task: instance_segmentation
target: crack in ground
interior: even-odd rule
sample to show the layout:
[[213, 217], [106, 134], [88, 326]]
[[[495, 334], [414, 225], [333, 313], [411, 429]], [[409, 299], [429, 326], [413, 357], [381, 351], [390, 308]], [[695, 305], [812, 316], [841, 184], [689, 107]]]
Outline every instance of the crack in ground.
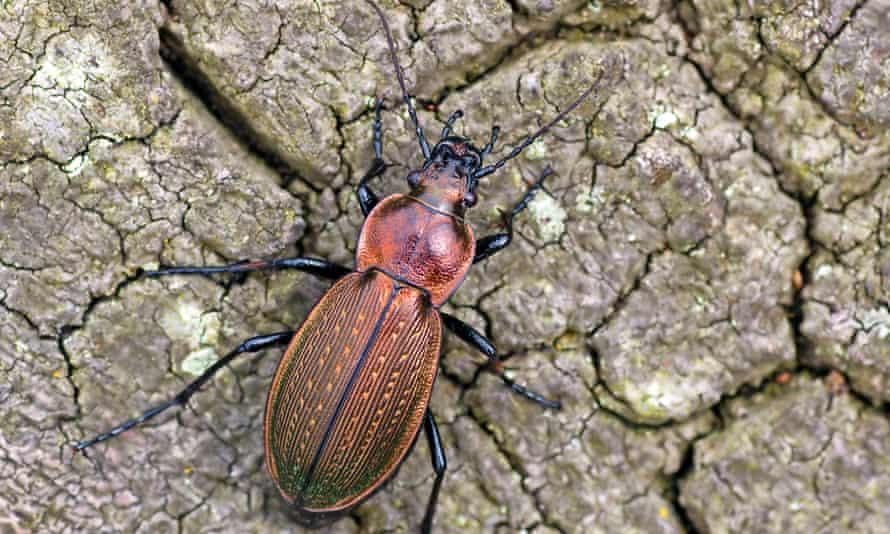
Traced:
[[321, 191], [287, 163], [263, 138], [252, 126], [252, 120], [239, 110], [223, 95], [218, 91], [213, 82], [193, 60], [185, 49], [184, 43], [171, 31], [165, 27], [159, 27], [159, 36], [161, 47], [160, 54], [165, 64], [176, 78], [240, 144], [250, 154], [262, 161], [281, 176], [285, 185], [297, 180], [309, 190], [317, 193]]

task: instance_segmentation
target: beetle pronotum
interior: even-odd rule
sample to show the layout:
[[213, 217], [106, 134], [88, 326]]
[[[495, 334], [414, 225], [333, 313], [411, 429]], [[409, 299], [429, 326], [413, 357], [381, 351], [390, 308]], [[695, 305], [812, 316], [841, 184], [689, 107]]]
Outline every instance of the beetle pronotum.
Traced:
[[[283, 344], [289, 345], [279, 364], [267, 397], [264, 430], [266, 465], [280, 493], [306, 523], [318, 525], [353, 508], [377, 490], [394, 474], [422, 429], [428, 438], [436, 477], [420, 530], [431, 531], [436, 503], [446, 467], [445, 454], [434, 418], [428, 406], [439, 362], [442, 326], [482, 352], [493, 364], [498, 362], [496, 349], [482, 334], [458, 319], [439, 310], [463, 281], [470, 267], [510, 245], [513, 218], [523, 210], [552, 170], [546, 169], [505, 217], [506, 231], [477, 240], [462, 215], [475, 204], [478, 180], [497, 171], [572, 111], [593, 91], [596, 82], [552, 120], [491, 165], [482, 165], [498, 138], [499, 128], [493, 127], [489, 141], [480, 151], [466, 138], [452, 135], [452, 126], [463, 114], [457, 110], [448, 118], [437, 143], [430, 149], [409, 96], [387, 20], [378, 5], [368, 1], [380, 18], [401, 92], [424, 159], [423, 166], [406, 176], [412, 191], [379, 200], [368, 184], [387, 169], [382, 157], [381, 99], [376, 100], [373, 128], [374, 162], [357, 187], [358, 202], [366, 218], [360, 232], [354, 270], [315, 258], [298, 257], [211, 267], [174, 267], [146, 273], [153, 277], [177, 274], [241, 273], [266, 269], [296, 269], [336, 281], [315, 306], [298, 330], [253, 337], [219, 360], [172, 399], [96, 437], [75, 444], [79, 452], [149, 420], [170, 407], [183, 404], [219, 370], [239, 355]], [[558, 409], [560, 405], [507, 378], [496, 364], [489, 368], [515, 392], [546, 407]]]

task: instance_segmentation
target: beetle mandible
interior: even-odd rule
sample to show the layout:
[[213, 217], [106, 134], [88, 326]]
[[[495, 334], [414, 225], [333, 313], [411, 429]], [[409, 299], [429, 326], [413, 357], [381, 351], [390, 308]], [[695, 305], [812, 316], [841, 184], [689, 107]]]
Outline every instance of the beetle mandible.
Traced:
[[373, 127], [374, 161], [357, 188], [358, 202], [366, 218], [359, 233], [354, 270], [316, 258], [302, 257], [250, 262], [214, 267], [173, 267], [145, 273], [152, 277], [179, 274], [241, 273], [267, 269], [296, 269], [335, 281], [311, 311], [298, 330], [253, 337], [223, 357], [169, 401], [94, 438], [76, 443], [78, 452], [143, 423], [172, 406], [184, 404], [214, 374], [240, 354], [287, 344], [267, 396], [264, 426], [266, 466], [279, 491], [305, 523], [317, 526], [337, 517], [361, 503], [393, 476], [423, 428], [427, 437], [436, 476], [420, 530], [430, 532], [447, 460], [436, 423], [428, 406], [439, 363], [442, 326], [482, 352], [492, 364], [488, 367], [513, 391], [548, 408], [558, 409], [560, 405], [509, 379], [499, 367], [496, 349], [482, 334], [460, 320], [439, 310], [467, 276], [469, 267], [510, 245], [513, 220], [527, 205], [552, 171], [548, 167], [504, 217], [505, 231], [477, 240], [462, 215], [475, 204], [478, 180], [497, 171], [576, 108], [596, 87], [598, 80], [546, 125], [527, 137], [494, 165], [482, 165], [496, 143], [500, 128], [493, 127], [489, 141], [480, 151], [468, 139], [451, 134], [453, 125], [463, 114], [459, 109], [448, 118], [437, 143], [430, 149], [408, 94], [388, 22], [379, 6], [367, 0], [380, 18], [397, 78], [425, 162], [406, 177], [411, 191], [379, 200], [368, 184], [387, 169], [382, 157], [381, 99], [376, 99]]

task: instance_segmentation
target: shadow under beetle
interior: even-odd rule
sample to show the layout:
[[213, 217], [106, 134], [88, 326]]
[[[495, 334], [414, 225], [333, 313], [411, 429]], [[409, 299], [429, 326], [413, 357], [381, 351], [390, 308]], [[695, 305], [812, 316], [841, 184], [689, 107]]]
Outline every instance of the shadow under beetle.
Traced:
[[573, 110], [595, 88], [596, 82], [557, 116], [494, 164], [482, 166], [498, 138], [499, 128], [493, 127], [489, 142], [481, 149], [450, 131], [463, 112], [457, 110], [448, 119], [435, 146], [430, 149], [409, 96], [386, 18], [378, 6], [368, 1], [381, 19], [393, 65], [424, 159], [422, 167], [406, 176], [412, 191], [379, 200], [368, 184], [387, 169], [382, 157], [381, 99], [376, 100], [373, 128], [374, 162], [359, 183], [356, 195], [365, 218], [357, 245], [355, 271], [315, 258], [299, 257], [212, 267], [174, 267], [146, 273], [153, 277], [176, 274], [242, 273], [267, 269], [296, 269], [336, 281], [322, 297], [296, 332], [289, 331], [250, 338], [211, 366], [172, 399], [92, 439], [75, 444], [78, 452], [137, 426], [173, 406], [184, 404], [203, 384], [238, 355], [280, 345], [288, 345], [275, 374], [266, 402], [264, 431], [266, 465], [282, 497], [292, 505], [299, 519], [310, 525], [322, 525], [360, 504], [393, 476], [424, 427], [436, 476], [420, 530], [431, 531], [436, 503], [446, 467], [445, 453], [435, 421], [428, 406], [439, 362], [443, 326], [490, 358], [489, 369], [516, 393], [554, 410], [561, 406], [512, 381], [499, 369], [496, 348], [482, 334], [458, 319], [439, 310], [465, 278], [470, 266], [507, 247], [511, 243], [513, 218], [524, 209], [552, 170], [546, 169], [504, 218], [506, 232], [476, 239], [462, 215], [475, 204], [478, 180], [497, 171]]

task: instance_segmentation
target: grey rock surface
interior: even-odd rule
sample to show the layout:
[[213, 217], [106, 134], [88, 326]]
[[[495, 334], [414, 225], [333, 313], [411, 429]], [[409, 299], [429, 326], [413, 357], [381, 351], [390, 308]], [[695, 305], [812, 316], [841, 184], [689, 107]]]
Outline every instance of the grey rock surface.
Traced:
[[[501, 215], [548, 164], [557, 172], [517, 220], [515, 244], [474, 269], [446, 309], [486, 333], [503, 353], [509, 376], [563, 402], [563, 411], [546, 411], [516, 396], [480, 367], [484, 359], [456, 338], [447, 341], [432, 403], [445, 443], [449, 466], [436, 519], [436, 532], [882, 532], [888, 529], [887, 402], [890, 398], [890, 320], [885, 213], [890, 207], [890, 22], [888, 1], [755, 2], [627, 0], [534, 2], [424, 0], [384, 4], [408, 81], [430, 140], [455, 108], [467, 112], [455, 130], [483, 145], [495, 123], [504, 129], [497, 153], [504, 154], [596, 81], [594, 94], [509, 166], [483, 181], [470, 219], [478, 238], [500, 230]], [[362, 217], [353, 190], [372, 160], [370, 102], [384, 96], [384, 158], [392, 165], [374, 187], [381, 195], [405, 190], [404, 175], [422, 163], [378, 22], [364, 1], [0, 1], [0, 433], [0, 530], [14, 532], [300, 532], [265, 471], [262, 441], [263, 405], [281, 350], [245, 358], [219, 374], [189, 405], [75, 457], [69, 447], [167, 399], [244, 338], [297, 327], [328, 285], [307, 275], [279, 271], [232, 279], [195, 277], [145, 278], [139, 269], [306, 254], [350, 265]], [[396, 478], [328, 531], [337, 532], [416, 531], [433, 481], [426, 441], [421, 438]]]
[[732, 400], [722, 406], [725, 428], [695, 443], [694, 472], [681, 483], [680, 499], [696, 528], [702, 532], [886, 532], [890, 526], [890, 425], [885, 415], [875, 412], [844, 390], [832, 375], [824, 382], [802, 374], [785, 385], [774, 384], [750, 398]]

